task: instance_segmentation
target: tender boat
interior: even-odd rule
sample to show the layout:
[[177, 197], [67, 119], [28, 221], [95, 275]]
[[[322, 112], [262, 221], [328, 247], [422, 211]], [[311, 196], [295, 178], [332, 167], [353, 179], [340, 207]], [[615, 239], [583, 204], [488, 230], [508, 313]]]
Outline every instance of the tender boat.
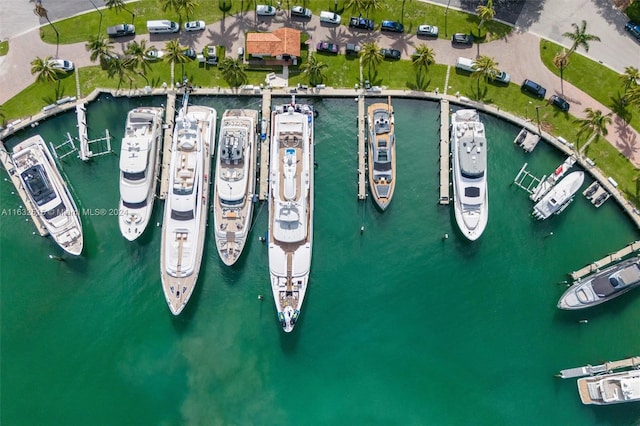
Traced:
[[570, 286], [562, 296], [557, 305], [560, 309], [574, 310], [597, 305], [625, 293], [630, 290], [640, 286], [640, 258], [635, 257], [618, 263], [601, 271], [595, 272]]
[[389, 97], [387, 103], [374, 103], [368, 107], [368, 116], [369, 138], [368, 148], [369, 170], [369, 181], [371, 192], [376, 203], [381, 210], [385, 210], [388, 206], [392, 199], [395, 187], [396, 173], [396, 150], [393, 108]]
[[559, 214], [573, 201], [574, 195], [580, 188], [584, 180], [584, 172], [580, 171], [576, 171], [569, 174], [561, 180], [552, 188], [544, 196], [534, 207], [533, 211], [533, 215], [536, 219], [543, 220], [548, 218], [553, 214]]
[[144, 231], [150, 219], [155, 197], [158, 167], [162, 143], [162, 120], [163, 108], [157, 107], [135, 108], [128, 113], [125, 131], [121, 146], [119, 167], [120, 171], [120, 187], [119, 224], [121, 233], [127, 240], [132, 241], [139, 237]]
[[11, 158], [15, 171], [19, 176], [31, 205], [24, 207], [36, 213], [42, 222], [49, 234], [59, 246], [69, 254], [78, 255], [83, 251], [83, 234], [81, 222], [77, 207], [65, 182], [62, 177], [50, 152], [41, 136], [37, 135], [31, 137], [15, 146]]
[[640, 402], [640, 370], [630, 370], [630, 371], [585, 377], [578, 379], [577, 384], [580, 397], [583, 404], [607, 405], [630, 402]]
[[166, 198], [162, 233], [161, 256], [161, 274], [164, 293], [171, 312], [175, 315], [180, 314], [189, 300], [197, 281], [203, 253], [208, 209], [210, 168], [211, 156], [215, 142], [216, 114], [215, 109], [202, 106], [187, 106], [186, 100], [175, 122], [170, 163], [169, 190]]
[[462, 234], [471, 241], [477, 240], [481, 236], [487, 225], [489, 212], [488, 201], [487, 174], [487, 143], [484, 124], [480, 120], [478, 112], [472, 109], [462, 109], [453, 113], [451, 117], [451, 135], [452, 165], [454, 204], [454, 211], [457, 224]]
[[312, 255], [314, 194], [314, 160], [313, 129], [314, 111], [309, 105], [296, 104], [294, 99], [291, 104], [277, 107], [272, 113], [272, 132], [270, 154], [268, 247], [269, 265], [271, 284], [279, 321], [285, 332], [291, 332], [299, 317], [309, 278]]
[[221, 122], [217, 151], [213, 205], [216, 246], [221, 260], [227, 265], [233, 265], [239, 258], [243, 250], [250, 230], [253, 210], [253, 197], [255, 189], [256, 145], [256, 134], [258, 115], [256, 110], [233, 109], [224, 112]]

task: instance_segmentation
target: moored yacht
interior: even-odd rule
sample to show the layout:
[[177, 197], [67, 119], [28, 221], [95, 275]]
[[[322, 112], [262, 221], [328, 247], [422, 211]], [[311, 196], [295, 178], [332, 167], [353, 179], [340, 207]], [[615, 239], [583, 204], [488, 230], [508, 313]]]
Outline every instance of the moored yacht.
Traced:
[[250, 230], [253, 210], [253, 196], [255, 189], [256, 146], [256, 134], [258, 114], [255, 110], [232, 109], [224, 112], [221, 122], [217, 151], [213, 205], [216, 245], [221, 260], [227, 265], [233, 265], [241, 255]]
[[636, 257], [611, 265], [604, 270], [595, 272], [575, 283], [567, 289], [560, 299], [557, 306], [561, 309], [574, 310], [597, 305], [623, 294], [632, 289], [640, 286], [640, 258]]
[[312, 254], [314, 194], [314, 160], [313, 129], [314, 111], [309, 105], [296, 104], [294, 99], [291, 104], [277, 107], [272, 113], [272, 132], [270, 153], [268, 251], [271, 284], [279, 321], [285, 332], [292, 331], [299, 317], [309, 278]]
[[37, 135], [31, 137], [15, 146], [11, 158], [16, 172], [19, 176], [31, 205], [25, 207], [35, 213], [42, 222], [49, 234], [58, 245], [69, 254], [78, 255], [83, 251], [83, 237], [82, 226], [77, 207], [69, 190], [58, 169], [50, 152], [41, 136]]
[[161, 256], [161, 275], [165, 298], [172, 313], [177, 316], [185, 307], [192, 293], [197, 281], [203, 253], [208, 209], [210, 165], [215, 139], [216, 112], [213, 108], [202, 106], [188, 105], [186, 100], [175, 121], [170, 164], [168, 193], [166, 197], [162, 233]]
[[159, 154], [162, 144], [162, 120], [163, 108], [157, 107], [141, 107], [129, 111], [127, 118], [124, 136], [122, 140], [119, 165], [120, 171], [120, 202], [118, 214], [121, 234], [129, 241], [133, 241], [143, 233], [149, 221], [152, 212], [156, 189]]
[[574, 199], [574, 195], [580, 188], [584, 180], [584, 172], [580, 171], [576, 171], [567, 175], [554, 186], [544, 196], [534, 207], [533, 212], [533, 216], [537, 219], [542, 220], [546, 219], [552, 215], [561, 213]]
[[368, 107], [368, 125], [369, 129], [368, 142], [368, 159], [369, 181], [371, 192], [376, 203], [381, 210], [386, 210], [394, 194], [396, 175], [396, 146], [393, 108], [389, 97], [387, 103], [374, 103]]
[[622, 372], [599, 375], [581, 378], [577, 380], [577, 384], [580, 397], [583, 404], [607, 405], [620, 403], [633, 402], [640, 402], [640, 370], [632, 370]]
[[477, 240], [486, 228], [489, 213], [487, 179], [487, 142], [484, 125], [480, 120], [478, 112], [472, 109], [462, 109], [453, 113], [451, 117], [451, 134], [452, 166], [454, 202], [454, 211], [457, 224], [462, 234], [471, 241]]

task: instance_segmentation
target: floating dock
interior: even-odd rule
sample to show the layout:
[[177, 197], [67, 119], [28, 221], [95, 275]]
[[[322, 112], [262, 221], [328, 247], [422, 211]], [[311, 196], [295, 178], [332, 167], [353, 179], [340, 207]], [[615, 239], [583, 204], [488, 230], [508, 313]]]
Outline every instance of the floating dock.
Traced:
[[596, 208], [601, 206], [610, 196], [609, 192], [605, 189], [602, 186], [598, 181], [594, 181], [583, 193], [583, 194]]
[[625, 369], [640, 368], [640, 356], [636, 356], [617, 361], [608, 362], [594, 366], [590, 365], [562, 370], [557, 376], [564, 379], [569, 378], [583, 377], [585, 376], [612, 372], [616, 370]]
[[79, 156], [82, 161], [88, 161], [92, 154], [89, 147], [88, 133], [88, 129], [86, 115], [86, 108], [84, 103], [80, 103], [76, 105], [76, 111], [78, 132], [79, 148]]
[[160, 190], [158, 197], [161, 199], [165, 199], [168, 191], [170, 163], [171, 157], [171, 151], [173, 136], [173, 132], [175, 120], [175, 107], [176, 95], [172, 92], [167, 93], [167, 103], [165, 111], [165, 123], [163, 126], [164, 131], [163, 140], [162, 163], [161, 167]]
[[450, 175], [450, 150], [449, 119], [450, 109], [448, 100], [442, 99], [440, 103], [441, 108], [440, 117], [441, 121], [440, 130], [440, 179], [439, 204], [444, 205], [448, 205], [450, 200], [450, 185], [449, 181]]
[[514, 143], [522, 148], [526, 152], [532, 152], [538, 143], [540, 139], [540, 135], [531, 132], [524, 127], [518, 134], [514, 140]]
[[624, 257], [636, 251], [640, 250], [640, 241], [635, 241], [618, 251], [610, 254], [584, 267], [577, 271], [572, 272], [570, 275], [573, 280], [578, 280], [587, 275], [620, 260]]
[[271, 92], [268, 90], [264, 90], [262, 94], [262, 115], [259, 148], [259, 200], [264, 202], [268, 197], [269, 187], [268, 180], [269, 176], [270, 136], [271, 106]]
[[572, 156], [570, 156], [559, 166], [555, 170], [551, 175], [538, 178], [525, 169], [529, 163], [525, 163], [516, 176], [513, 183], [526, 191], [530, 194], [530, 199], [535, 202], [539, 201], [565, 174], [575, 163], [576, 159]]
[[366, 131], [367, 127], [365, 121], [365, 104], [364, 97], [361, 93], [358, 97], [358, 141], [358, 199], [363, 201], [366, 197], [366, 168], [365, 164], [366, 150]]

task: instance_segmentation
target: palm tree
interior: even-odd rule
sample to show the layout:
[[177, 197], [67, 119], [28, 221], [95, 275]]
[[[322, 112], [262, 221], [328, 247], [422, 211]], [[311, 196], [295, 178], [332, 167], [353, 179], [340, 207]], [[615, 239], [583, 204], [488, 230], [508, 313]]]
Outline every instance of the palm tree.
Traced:
[[627, 66], [624, 73], [620, 75], [619, 79], [620, 79], [625, 92], [634, 87], [640, 84], [640, 71], [636, 68], [632, 66]]
[[113, 42], [104, 38], [100, 36], [93, 36], [89, 40], [85, 45], [86, 50], [90, 52], [90, 60], [94, 62], [99, 59], [100, 64], [103, 69], [106, 69], [108, 61], [113, 58], [118, 56], [114, 52]]
[[574, 42], [571, 47], [567, 53], [567, 58], [579, 47], [583, 47], [586, 52], [590, 51], [589, 50], [589, 42], [594, 41], [600, 41], [600, 38], [597, 36], [589, 34], [586, 31], [587, 22], [583, 19], [580, 27], [576, 23], [572, 23], [573, 29], [574, 27], [574, 32], [567, 32], [563, 33], [563, 36], [568, 38]]
[[177, 13], [181, 21], [181, 11], [184, 7], [184, 1], [186, 0], [161, 0], [161, 3], [163, 3], [163, 8], [162, 6], [163, 11], [173, 10]]
[[64, 72], [58, 68], [53, 67], [51, 63], [52, 56], [48, 56], [44, 58], [37, 57], [31, 61], [31, 74], [37, 74], [36, 81], [41, 82], [53, 82], [58, 81]]
[[247, 82], [247, 76], [245, 72], [245, 66], [240, 58], [234, 59], [230, 57], [226, 57], [219, 63], [219, 68], [226, 82], [232, 87], [239, 87]]
[[187, 22], [189, 19], [189, 15], [193, 16], [195, 10], [199, 5], [198, 1], [192, 0], [182, 0], [182, 9], [184, 9], [186, 16]]
[[[183, 64], [189, 61], [190, 59], [184, 52], [186, 47], [180, 45], [179, 40], [174, 39], [170, 41], [165, 44], [165, 51], [164, 60], [171, 63], [171, 68], [171, 88], [173, 88], [175, 77], [175, 63]], [[184, 65], [182, 68], [182, 74], [184, 74]]]
[[323, 71], [328, 68], [328, 64], [318, 61], [316, 55], [312, 54], [308, 59], [301, 67], [304, 78], [308, 81], [311, 86], [315, 86], [322, 83], [326, 77]]
[[378, 46], [374, 41], [370, 43], [365, 43], [361, 50], [361, 60], [362, 64], [368, 68], [368, 76], [371, 80], [371, 68], [375, 71], [377, 67], [381, 64], [384, 58]]
[[493, 20], [496, 12], [493, 6], [493, 0], [487, 0], [487, 5], [478, 5], [476, 9], [477, 14], [481, 18], [478, 26], [478, 35], [480, 35], [481, 28], [485, 22]]
[[499, 73], [498, 67], [499, 63], [495, 61], [495, 58], [490, 57], [486, 55], [480, 55], [475, 61], [473, 67], [474, 71], [472, 72], [471, 77], [476, 78], [478, 86], [478, 93], [480, 88], [479, 84], [481, 79], [485, 81], [485, 86], [489, 81], [493, 81]]
[[129, 80], [131, 84], [133, 80], [128, 74], [128, 69], [126, 63], [124, 59], [119, 57], [111, 57], [106, 63], [106, 68], [107, 74], [109, 78], [113, 78], [114, 76], [118, 76], [118, 90], [121, 84], [126, 76]]
[[435, 54], [434, 50], [423, 43], [422, 43], [416, 47], [415, 53], [412, 57], [412, 62], [413, 66], [417, 68], [419, 73], [423, 68], [425, 72], [428, 70], [428, 66], [435, 62]]
[[41, 0], [35, 0], [35, 4], [33, 12], [39, 17], [45, 18], [56, 34], [56, 57], [58, 56], [59, 40], [59, 33], [56, 28], [53, 24], [48, 17], [48, 13], [47, 9], [42, 6]]
[[368, 0], [348, 0], [345, 4], [345, 9], [349, 9], [361, 15], [362, 11], [366, 11], [368, 3]]
[[[405, 2], [407, 0], [402, 0], [401, 16], [401, 20], [404, 25], [404, 18]], [[410, 1], [412, 0], [408, 0]]]
[[369, 12], [371, 11], [375, 11], [381, 9], [381, 3], [377, 0], [365, 0], [365, 7], [366, 15], [367, 19], [369, 16]]
[[127, 67], [143, 77], [147, 83], [146, 72], [150, 67], [151, 60], [149, 54], [149, 53], [155, 47], [146, 45], [146, 40], [142, 39], [140, 42], [134, 41], [127, 43], [125, 51], [126, 56], [125, 60], [125, 64]]
[[554, 56], [553, 63], [556, 67], [560, 69], [561, 87], [561, 92], [563, 95], [563, 72], [565, 67], [569, 64], [569, 60], [566, 49], [562, 48], [564, 49], [560, 52], [559, 52]]
[[110, 11], [112, 8], [116, 10], [116, 15], [120, 10], [124, 10], [126, 11], [132, 15], [132, 24], [133, 24], [135, 16], [135, 14], [130, 10], [126, 8], [125, 3], [123, 0], [105, 0], [105, 4], [108, 8]]
[[640, 85], [636, 85], [628, 90], [629, 91], [625, 92], [624, 98], [625, 102], [633, 106], [640, 108]]
[[585, 144], [579, 149], [579, 154], [582, 154], [587, 147], [593, 140], [597, 140], [601, 136], [605, 136], [608, 134], [607, 125], [612, 123], [611, 113], [604, 114], [599, 110], [594, 110], [591, 108], [586, 108], [584, 111], [586, 115], [586, 118], [574, 120], [574, 123], [579, 125], [579, 130], [577, 133], [578, 137], [585, 133], [589, 137]]

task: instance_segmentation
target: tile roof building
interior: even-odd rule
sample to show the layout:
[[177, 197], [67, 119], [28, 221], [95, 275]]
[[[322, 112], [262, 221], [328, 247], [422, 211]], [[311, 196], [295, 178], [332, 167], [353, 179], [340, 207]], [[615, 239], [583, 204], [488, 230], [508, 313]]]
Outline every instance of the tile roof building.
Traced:
[[263, 57], [284, 58], [291, 57], [295, 58], [300, 57], [300, 39], [301, 31], [294, 29], [284, 27], [271, 32], [252, 32], [247, 34], [246, 45], [246, 54], [254, 56]]

